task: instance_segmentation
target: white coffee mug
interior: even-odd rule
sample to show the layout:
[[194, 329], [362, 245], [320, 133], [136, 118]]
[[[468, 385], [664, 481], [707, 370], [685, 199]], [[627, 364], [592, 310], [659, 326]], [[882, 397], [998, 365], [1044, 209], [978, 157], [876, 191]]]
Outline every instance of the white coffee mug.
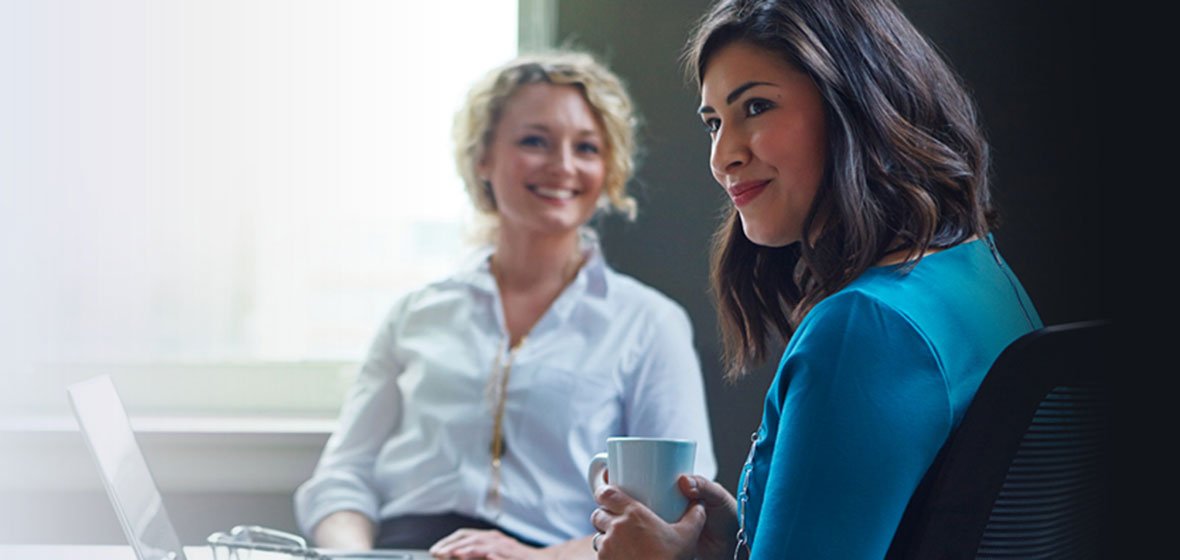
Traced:
[[678, 488], [677, 481], [681, 474], [693, 474], [696, 442], [692, 440], [632, 437], [613, 437], [607, 439], [607, 452], [597, 454], [590, 463], [587, 476], [592, 494], [605, 482], [603, 475], [604, 466], [608, 471], [609, 482], [618, 487], [629, 496], [645, 505], [667, 522], [671, 523], [679, 520], [687, 506], [687, 499]]

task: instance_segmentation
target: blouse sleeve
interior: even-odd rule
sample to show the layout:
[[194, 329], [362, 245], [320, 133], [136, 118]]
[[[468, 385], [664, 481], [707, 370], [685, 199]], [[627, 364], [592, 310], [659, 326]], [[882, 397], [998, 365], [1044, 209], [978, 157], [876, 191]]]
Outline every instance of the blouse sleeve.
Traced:
[[717, 469], [713, 448], [700, 364], [693, 345], [692, 326], [684, 309], [669, 301], [667, 306], [661, 306], [655, 316], [644, 327], [624, 368], [629, 373], [624, 392], [624, 423], [627, 435], [641, 437], [660, 437], [690, 439], [697, 441], [694, 473], [713, 479]]
[[401, 321], [399, 309], [404, 306], [404, 302], [394, 309], [375, 338], [367, 357], [350, 390], [341, 411], [338, 427], [329, 439], [312, 477], [297, 489], [294, 497], [296, 521], [304, 534], [311, 535], [314, 528], [323, 518], [336, 511], [351, 510], [360, 512], [376, 522], [379, 518], [380, 497], [374, 478], [374, 465], [379, 451], [395, 430], [400, 417], [401, 396], [396, 380], [401, 368], [396, 359], [395, 350], [396, 331]]
[[953, 423], [948, 391], [939, 357], [924, 335], [901, 313], [866, 295], [853, 291], [835, 295], [816, 307], [802, 325], [781, 364], [776, 388], [780, 410], [768, 406], [768, 417], [778, 412], [777, 433], [769, 429], [764, 437], [775, 439], [752, 549], [752, 559], [789, 558], [816, 558], [879, 559], [884, 557], [910, 497], [948, 435]]

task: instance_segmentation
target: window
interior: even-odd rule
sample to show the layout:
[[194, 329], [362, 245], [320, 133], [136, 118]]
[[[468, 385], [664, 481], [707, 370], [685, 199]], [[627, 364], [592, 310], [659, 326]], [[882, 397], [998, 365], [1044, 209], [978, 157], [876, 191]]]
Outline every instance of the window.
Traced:
[[[236, 0], [137, 0], [26, 2], [0, 0], [0, 227], [0, 376], [22, 386], [43, 371], [72, 370], [59, 364], [278, 364], [326, 362], [334, 376], [340, 362], [361, 360], [383, 316], [400, 293], [448, 270], [469, 248], [465, 238], [472, 213], [452, 161], [450, 122], [470, 84], [487, 70], [517, 53], [517, 1], [472, 0], [467, 2]], [[28, 397], [9, 390], [8, 406]], [[65, 399], [56, 385], [47, 400]]]

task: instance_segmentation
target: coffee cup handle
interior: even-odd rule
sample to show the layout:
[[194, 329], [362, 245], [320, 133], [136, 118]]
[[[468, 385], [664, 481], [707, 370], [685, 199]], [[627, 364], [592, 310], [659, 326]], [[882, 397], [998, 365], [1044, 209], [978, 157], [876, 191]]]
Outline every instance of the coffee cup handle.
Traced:
[[602, 474], [606, 470], [608, 463], [608, 454], [604, 452], [594, 456], [591, 461], [588, 468], [587, 478], [590, 490], [592, 494], [597, 492], [598, 488], [606, 482]]

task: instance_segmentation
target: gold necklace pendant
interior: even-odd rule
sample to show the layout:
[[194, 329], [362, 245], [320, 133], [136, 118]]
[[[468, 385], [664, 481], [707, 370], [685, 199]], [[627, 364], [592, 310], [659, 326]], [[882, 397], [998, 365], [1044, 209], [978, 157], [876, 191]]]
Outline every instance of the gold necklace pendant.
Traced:
[[[487, 392], [492, 409], [493, 421], [493, 432], [490, 448], [491, 470], [486, 499], [486, 505], [494, 520], [502, 511], [502, 499], [501, 495], [503, 458], [505, 449], [503, 425], [507, 398], [507, 390], [512, 368], [516, 355], [524, 344], [528, 337], [527, 331], [513, 346], [508, 326], [508, 317], [505, 309], [505, 330], [509, 339], [498, 352], [488, 382]], [[587, 258], [579, 252], [576, 259], [571, 262], [572, 271], [562, 271], [564, 278], [562, 290], [571, 284]], [[497, 262], [494, 254], [489, 257], [489, 270], [498, 288], [503, 289]], [[507, 347], [507, 359], [503, 360], [505, 347]]]
[[503, 421], [506, 405], [507, 389], [514, 360], [517, 353], [527, 337], [523, 337], [514, 347], [509, 348], [506, 362], [501, 368], [502, 349], [498, 354], [489, 383], [495, 396], [495, 406], [493, 416], [493, 435], [491, 445], [491, 475], [487, 495], [487, 506], [497, 517], [501, 511], [502, 505], [500, 492], [502, 463], [504, 451]]

